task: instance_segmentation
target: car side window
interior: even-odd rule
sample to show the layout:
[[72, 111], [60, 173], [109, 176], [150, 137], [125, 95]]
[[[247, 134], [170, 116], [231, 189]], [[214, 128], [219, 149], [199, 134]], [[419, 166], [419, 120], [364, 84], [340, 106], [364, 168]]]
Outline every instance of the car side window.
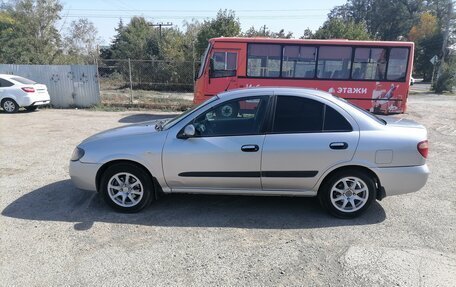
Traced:
[[264, 96], [258, 97], [244, 98], [228, 101], [220, 104], [214, 107], [195, 118], [192, 123], [195, 127], [196, 132], [195, 137], [202, 137], [225, 136], [250, 135], [259, 134], [267, 108], [268, 97]]
[[323, 131], [326, 132], [348, 132], [353, 130], [351, 124], [347, 121], [345, 117], [341, 115], [341, 114], [331, 107], [327, 105], [325, 105], [325, 113]]
[[348, 121], [338, 112], [333, 108], [315, 100], [294, 96], [278, 96], [277, 100], [272, 133], [296, 133], [335, 132], [352, 131], [352, 127]]
[[10, 87], [14, 85], [14, 84], [4, 79], [1, 79], [0, 77], [0, 87]]
[[317, 101], [305, 98], [293, 96], [278, 96], [277, 101], [273, 126], [273, 133], [280, 133], [321, 132], [323, 127], [324, 104]]

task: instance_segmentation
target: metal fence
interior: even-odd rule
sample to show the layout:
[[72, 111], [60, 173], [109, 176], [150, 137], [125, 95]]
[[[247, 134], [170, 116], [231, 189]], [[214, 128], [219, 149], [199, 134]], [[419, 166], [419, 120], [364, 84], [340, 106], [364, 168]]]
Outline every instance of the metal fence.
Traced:
[[27, 65], [5, 64], [0, 64], [0, 73], [5, 74], [12, 74], [21, 76], [30, 79], [47, 86], [51, 100], [51, 105], [58, 108], [79, 107], [89, 107], [100, 103], [100, 94], [98, 77], [96, 65]]
[[165, 97], [168, 99], [179, 101], [183, 99], [190, 100], [194, 85], [194, 79], [199, 67], [199, 62], [193, 61], [174, 61], [152, 60], [120, 59], [98, 60], [98, 73], [99, 77], [102, 102], [108, 104], [153, 104]]

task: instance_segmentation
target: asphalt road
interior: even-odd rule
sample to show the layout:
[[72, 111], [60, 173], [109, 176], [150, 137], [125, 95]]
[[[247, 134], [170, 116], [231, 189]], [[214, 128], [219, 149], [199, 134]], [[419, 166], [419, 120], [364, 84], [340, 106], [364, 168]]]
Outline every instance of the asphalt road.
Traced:
[[456, 277], [456, 96], [419, 95], [410, 97], [407, 118], [417, 120], [428, 128], [430, 144], [429, 166], [432, 173], [426, 186], [416, 193], [386, 198], [373, 206], [364, 216], [353, 220], [342, 220], [331, 217], [322, 210], [315, 199], [305, 198], [181, 195], [167, 196], [140, 214], [121, 214], [111, 211], [95, 193], [74, 188], [68, 176], [68, 160], [75, 145], [87, 136], [104, 129], [163, 116], [145, 112], [98, 112], [79, 110], [55, 110], [49, 109], [11, 115], [0, 112], [0, 286], [116, 286], [137, 285], [220, 286], [224, 285], [251, 286], [455, 286]]

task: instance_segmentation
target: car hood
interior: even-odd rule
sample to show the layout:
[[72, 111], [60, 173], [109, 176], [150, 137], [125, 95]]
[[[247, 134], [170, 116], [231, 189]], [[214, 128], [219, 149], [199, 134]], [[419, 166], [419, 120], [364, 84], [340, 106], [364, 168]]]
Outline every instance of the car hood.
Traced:
[[[109, 139], [128, 136], [132, 136], [144, 134], [150, 134], [159, 132], [155, 128], [156, 124], [162, 120], [152, 120], [154, 121], [149, 121], [120, 127], [107, 130], [96, 134], [84, 140], [81, 144], [83, 144], [94, 141]], [[168, 119], [163, 119], [166, 120]]]
[[387, 126], [396, 127], [415, 128], [419, 128], [423, 129], [426, 128], [422, 125], [412, 120], [402, 118], [398, 117], [390, 116], [380, 116], [378, 117], [386, 121]]

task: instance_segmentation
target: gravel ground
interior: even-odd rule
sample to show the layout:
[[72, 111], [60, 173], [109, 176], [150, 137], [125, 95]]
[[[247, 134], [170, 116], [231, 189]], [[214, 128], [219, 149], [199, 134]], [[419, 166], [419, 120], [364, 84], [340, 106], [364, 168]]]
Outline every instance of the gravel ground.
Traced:
[[321, 209], [315, 199], [262, 197], [183, 195], [167, 196], [140, 214], [118, 214], [110, 210], [95, 193], [79, 190], [73, 187], [68, 175], [68, 160], [75, 145], [93, 133], [116, 126], [163, 116], [157, 113], [121, 112], [99, 112], [79, 110], [41, 110], [32, 113], [0, 114], [0, 286], [49, 286], [66, 285], [81, 286], [172, 285], [187, 286], [256, 285], [309, 286], [455, 286], [456, 277], [456, 96], [419, 95], [410, 97], [407, 117], [418, 121], [428, 128], [431, 147], [428, 162], [432, 173], [427, 184], [421, 191], [411, 194], [386, 198], [380, 203], [375, 203], [363, 217], [352, 220], [341, 220], [330, 217]]

